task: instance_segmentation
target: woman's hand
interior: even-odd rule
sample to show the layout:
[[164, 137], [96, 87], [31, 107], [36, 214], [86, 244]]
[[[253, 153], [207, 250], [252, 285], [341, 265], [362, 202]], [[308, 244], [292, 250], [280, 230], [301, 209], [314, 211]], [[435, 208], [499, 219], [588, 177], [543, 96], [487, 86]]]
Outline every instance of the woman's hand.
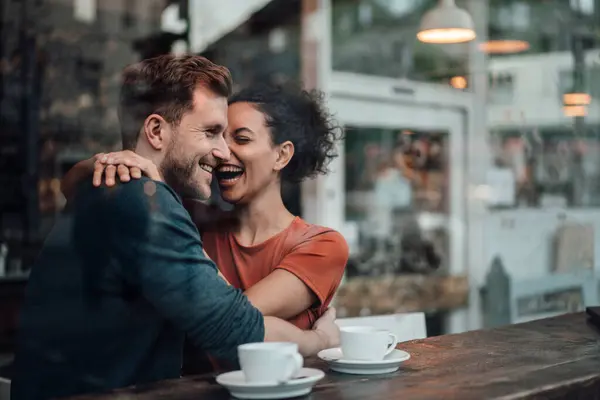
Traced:
[[157, 166], [151, 161], [129, 150], [126, 150], [117, 152], [96, 154], [94, 157], [93, 186], [100, 186], [102, 182], [102, 176], [104, 175], [106, 186], [114, 186], [116, 174], [121, 182], [127, 182], [132, 179], [140, 179], [143, 174], [153, 180], [162, 181], [162, 177], [159, 172]]
[[313, 331], [317, 333], [321, 337], [323, 344], [323, 349], [325, 349], [339, 346], [340, 342], [340, 331], [339, 326], [335, 323], [336, 317], [336, 312], [335, 308], [331, 307], [313, 324]]

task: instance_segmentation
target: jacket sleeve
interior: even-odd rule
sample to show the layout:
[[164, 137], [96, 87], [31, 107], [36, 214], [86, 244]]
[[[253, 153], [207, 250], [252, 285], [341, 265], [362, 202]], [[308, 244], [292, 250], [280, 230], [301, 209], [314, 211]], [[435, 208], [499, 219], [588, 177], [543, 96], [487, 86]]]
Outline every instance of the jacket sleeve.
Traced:
[[[237, 359], [237, 346], [244, 343], [264, 341], [265, 333], [263, 315], [252, 305], [241, 291], [230, 286], [219, 277], [215, 264], [204, 255], [201, 240], [195, 225], [177, 197], [166, 185], [148, 180], [140, 180], [120, 186], [112, 204], [112, 220], [118, 227], [111, 243], [118, 258], [119, 270], [125, 280], [139, 289], [145, 298], [167, 319], [184, 331], [195, 345], [217, 357], [233, 361]], [[153, 186], [149, 191], [148, 185]]]

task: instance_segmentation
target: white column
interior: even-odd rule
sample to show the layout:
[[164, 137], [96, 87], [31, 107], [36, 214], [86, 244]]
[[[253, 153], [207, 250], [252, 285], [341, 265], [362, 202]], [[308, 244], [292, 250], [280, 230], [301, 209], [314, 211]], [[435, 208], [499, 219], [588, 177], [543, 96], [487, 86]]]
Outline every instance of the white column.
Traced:
[[491, 165], [491, 150], [489, 144], [489, 135], [487, 123], [488, 103], [488, 58], [486, 54], [478, 50], [477, 44], [488, 39], [488, 28], [489, 0], [468, 0], [468, 9], [474, 21], [478, 39], [470, 44], [469, 59], [470, 78], [473, 90], [473, 99], [472, 114], [469, 118], [467, 156], [467, 257], [470, 291], [469, 296], [468, 329], [477, 329], [481, 327], [482, 323], [480, 289], [484, 281], [487, 269], [484, 244], [485, 222], [488, 209], [485, 200], [474, 196], [477, 186], [486, 184], [486, 175]]
[[[329, 98], [329, 83], [331, 79], [331, 20], [331, 0], [303, 0], [302, 5], [301, 32], [301, 47], [302, 79], [305, 89], [317, 89], [325, 93], [326, 99]], [[330, 173], [302, 183], [302, 198], [303, 216], [308, 222], [330, 227], [337, 230], [342, 230], [344, 219], [344, 173], [343, 144], [340, 143], [338, 150], [339, 157], [330, 164]]]

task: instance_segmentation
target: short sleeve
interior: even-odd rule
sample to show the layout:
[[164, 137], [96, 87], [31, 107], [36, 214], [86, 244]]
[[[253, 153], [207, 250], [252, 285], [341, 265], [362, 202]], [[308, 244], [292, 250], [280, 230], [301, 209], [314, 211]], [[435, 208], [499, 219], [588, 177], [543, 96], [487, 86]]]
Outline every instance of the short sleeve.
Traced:
[[323, 231], [306, 237], [287, 254], [277, 268], [285, 270], [295, 275], [305, 283], [316, 295], [320, 305], [330, 301], [340, 283], [348, 261], [349, 251], [346, 241], [340, 233], [332, 230], [323, 230]]

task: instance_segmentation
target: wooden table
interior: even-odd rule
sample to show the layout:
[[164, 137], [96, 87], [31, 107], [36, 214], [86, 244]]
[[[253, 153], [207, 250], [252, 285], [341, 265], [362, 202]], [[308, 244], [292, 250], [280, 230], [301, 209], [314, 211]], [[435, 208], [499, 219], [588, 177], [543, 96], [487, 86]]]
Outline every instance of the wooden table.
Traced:
[[[577, 313], [507, 327], [442, 336], [402, 343], [398, 347], [412, 354], [412, 358], [404, 364], [398, 372], [383, 376], [356, 376], [333, 373], [319, 360], [308, 360], [306, 365], [328, 371], [327, 375], [307, 398], [312, 400], [419, 399], [600, 399], [600, 331], [588, 323], [584, 313]], [[230, 399], [228, 392], [216, 384], [213, 376], [199, 376], [160, 382], [149, 386], [116, 391], [106, 395], [77, 397], [79, 399], [160, 399], [197, 400]]]

